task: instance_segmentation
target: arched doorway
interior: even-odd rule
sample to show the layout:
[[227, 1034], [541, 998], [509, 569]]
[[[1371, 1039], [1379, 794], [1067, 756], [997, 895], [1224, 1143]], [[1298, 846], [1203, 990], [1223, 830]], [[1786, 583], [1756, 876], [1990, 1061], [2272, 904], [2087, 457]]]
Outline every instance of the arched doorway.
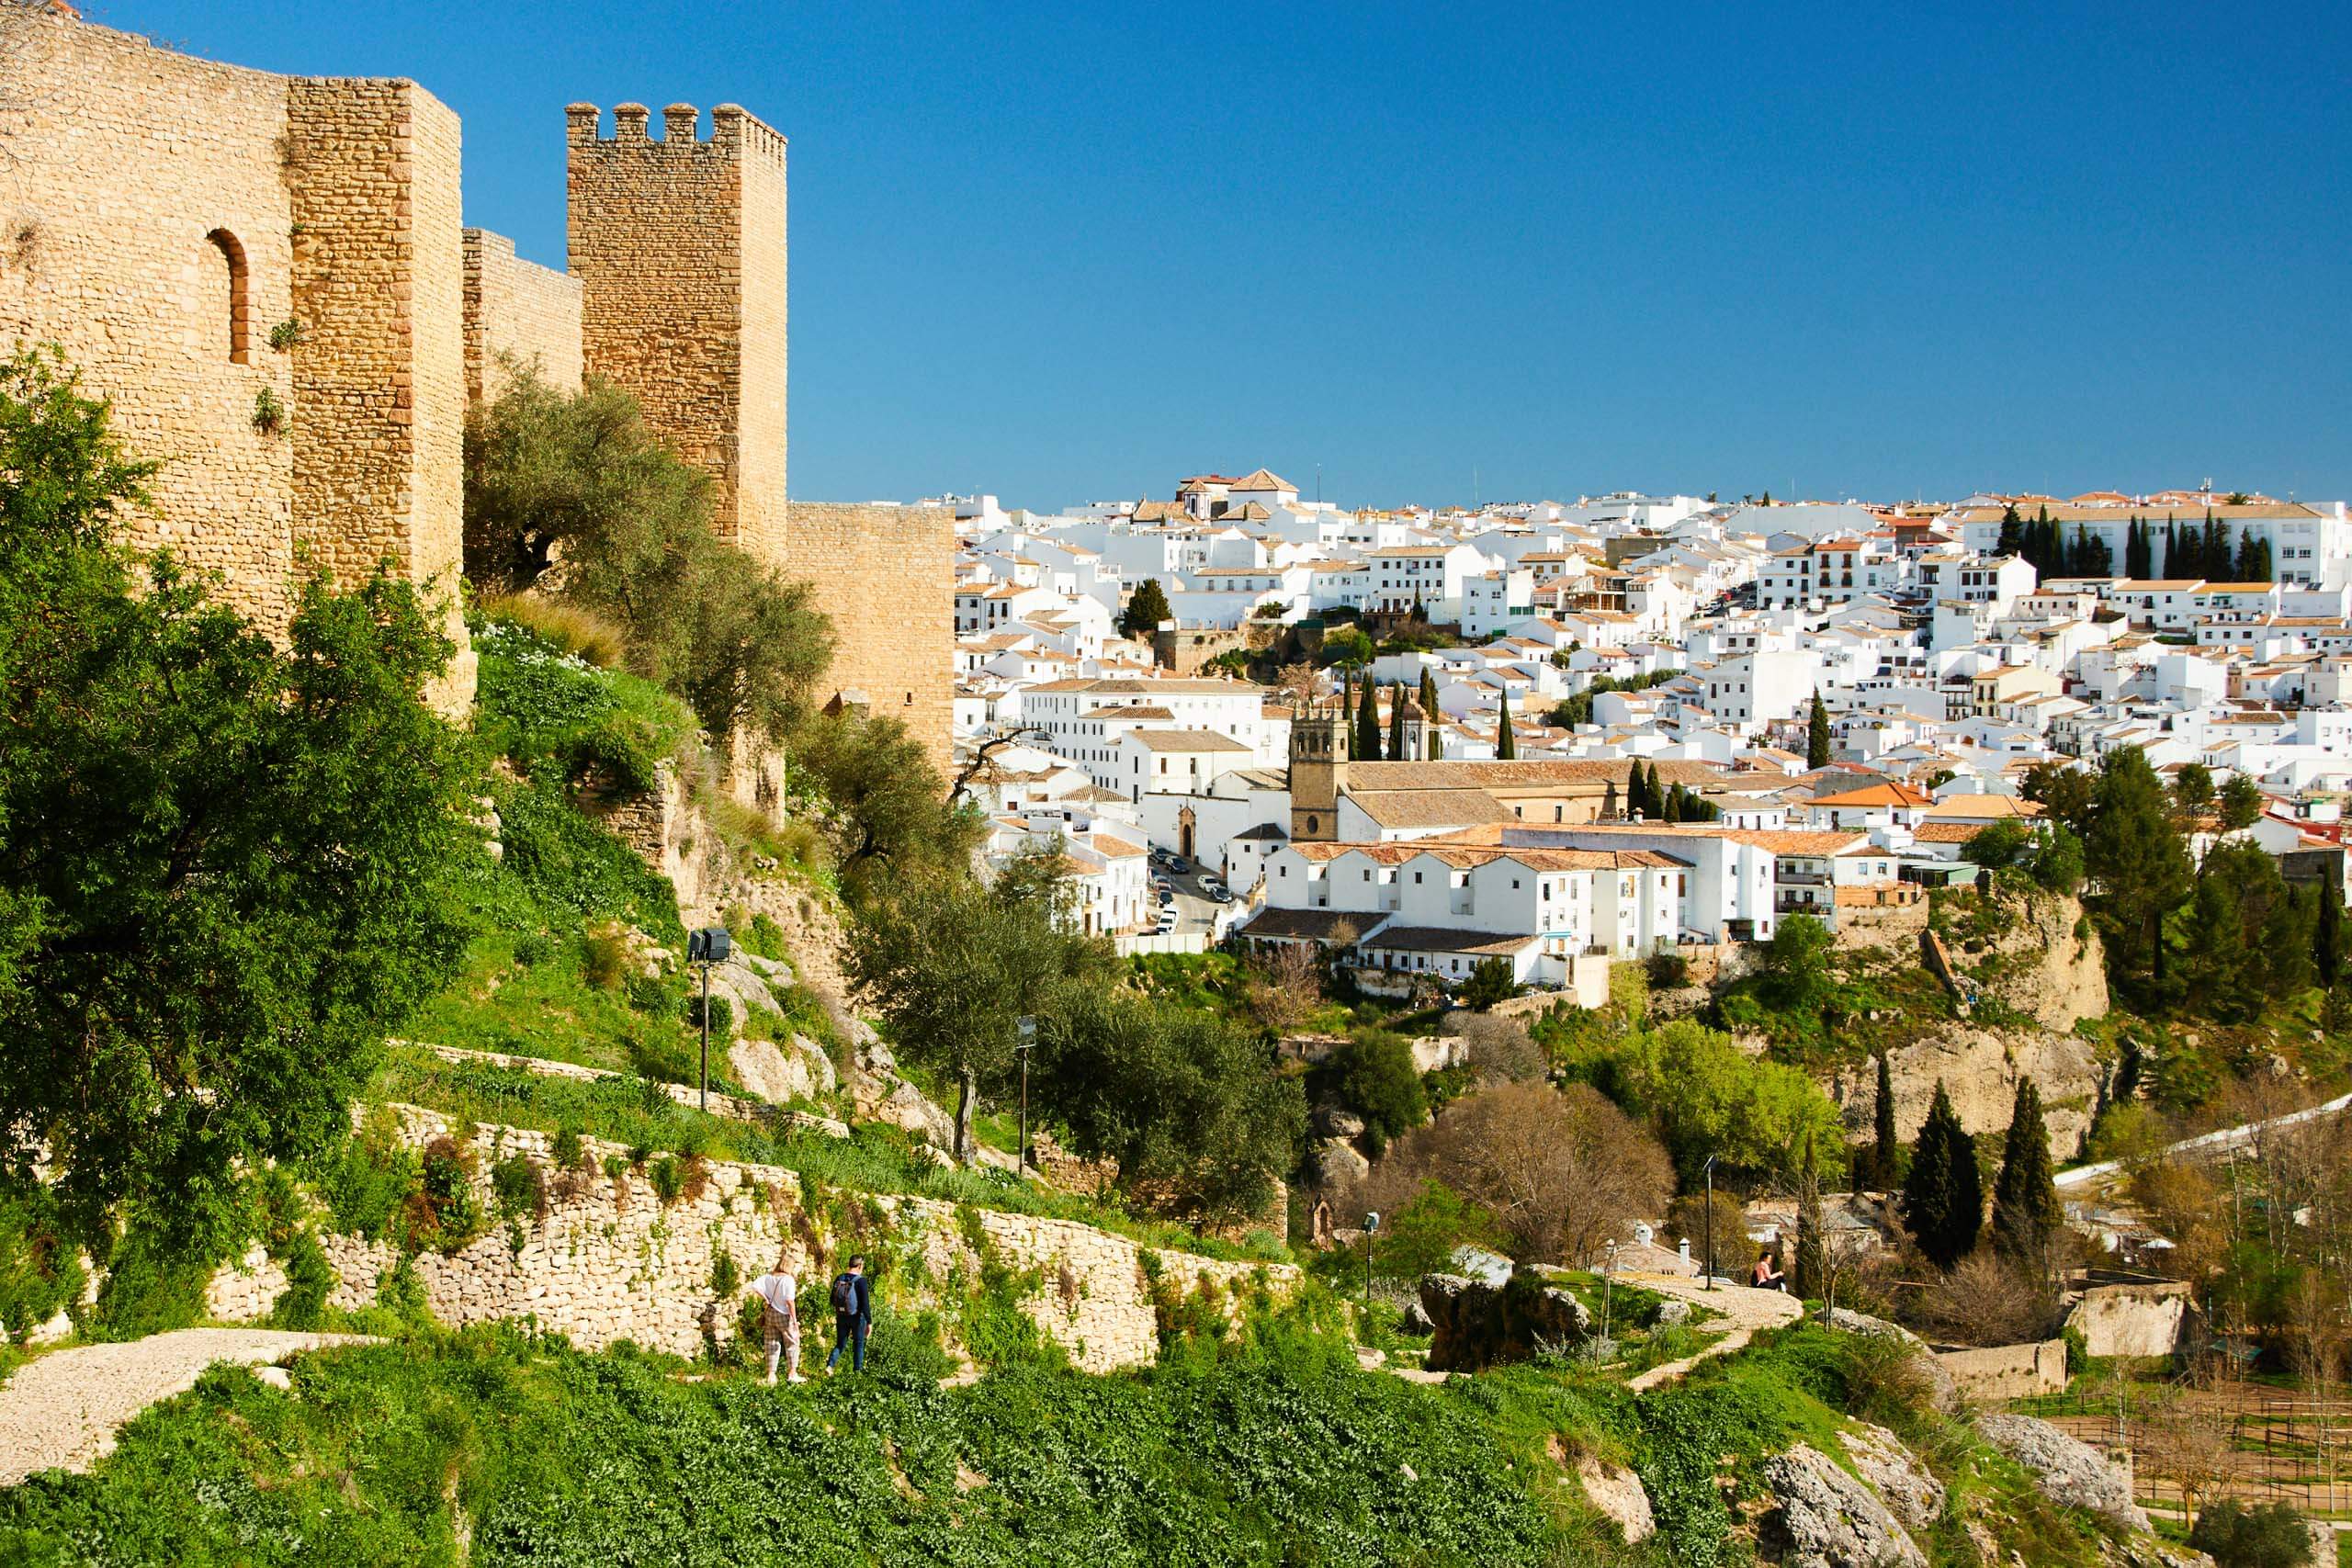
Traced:
[[1179, 855], [1187, 862], [1195, 859], [1195, 837], [1196, 817], [1193, 808], [1188, 805], [1180, 809], [1178, 819], [1180, 844]]

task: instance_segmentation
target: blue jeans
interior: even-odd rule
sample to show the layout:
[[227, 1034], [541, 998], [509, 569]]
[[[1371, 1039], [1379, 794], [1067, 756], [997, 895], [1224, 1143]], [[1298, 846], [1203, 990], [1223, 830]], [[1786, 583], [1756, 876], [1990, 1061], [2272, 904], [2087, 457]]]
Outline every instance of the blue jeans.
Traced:
[[844, 1347], [852, 1350], [853, 1371], [862, 1371], [869, 1321], [863, 1315], [836, 1315], [836, 1341], [826, 1363], [828, 1372], [835, 1368]]

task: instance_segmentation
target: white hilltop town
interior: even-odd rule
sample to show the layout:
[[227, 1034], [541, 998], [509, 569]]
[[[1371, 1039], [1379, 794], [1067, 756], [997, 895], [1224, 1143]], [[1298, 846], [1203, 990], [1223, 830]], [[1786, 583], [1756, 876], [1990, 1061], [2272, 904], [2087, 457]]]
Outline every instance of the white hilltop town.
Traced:
[[1183, 478], [1170, 499], [1088, 502], [1054, 515], [1003, 509], [992, 495], [935, 499], [956, 516], [955, 744], [967, 794], [991, 819], [993, 854], [1058, 839], [1080, 893], [1081, 920], [1130, 951], [1199, 951], [1236, 934], [1253, 942], [1335, 944], [1368, 984], [1458, 980], [1484, 958], [1507, 957], [1519, 982], [1581, 989], [1604, 983], [1607, 962], [1691, 945], [1769, 940], [1779, 917], [1801, 910], [1829, 925], [1976, 874], [1961, 852], [1988, 824], [2040, 818], [2020, 784], [2037, 763], [2090, 766], [2110, 748], [2135, 747], [2166, 777], [2191, 764], [2259, 787], [2260, 815], [2204, 834], [2251, 839], [2296, 882], [2341, 877], [2341, 797], [2352, 778], [2352, 521], [2344, 505], [2214, 491], [1973, 495], [1937, 504], [1619, 493], [1560, 502], [1374, 511], [1301, 499], [1297, 485], [1266, 469]]

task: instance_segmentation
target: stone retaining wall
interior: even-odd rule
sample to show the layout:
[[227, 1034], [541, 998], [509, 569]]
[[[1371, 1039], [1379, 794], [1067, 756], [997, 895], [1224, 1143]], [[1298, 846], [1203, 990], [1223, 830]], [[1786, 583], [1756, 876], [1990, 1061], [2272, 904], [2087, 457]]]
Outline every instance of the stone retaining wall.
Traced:
[[[701, 1193], [662, 1207], [642, 1168], [614, 1180], [601, 1173], [605, 1159], [628, 1151], [601, 1139], [582, 1139], [594, 1170], [568, 1200], [552, 1193], [545, 1217], [491, 1226], [456, 1254], [419, 1254], [413, 1270], [435, 1317], [453, 1326], [526, 1317], [589, 1349], [623, 1340], [686, 1356], [702, 1348], [706, 1332], [731, 1340], [738, 1300], [716, 1297], [710, 1285], [720, 1251], [730, 1255], [746, 1281], [773, 1263], [781, 1247], [794, 1249], [805, 1285], [820, 1286], [851, 1250], [874, 1257], [881, 1301], [904, 1309], [940, 1308], [949, 1333], [980, 1276], [982, 1258], [970, 1233], [1026, 1286], [1018, 1305], [1087, 1372], [1151, 1365], [1159, 1348], [1150, 1271], [1190, 1293], [1205, 1289], [1231, 1319], [1240, 1312], [1238, 1298], [1261, 1281], [1279, 1300], [1295, 1291], [1301, 1276], [1294, 1266], [1220, 1262], [1185, 1253], [1152, 1251], [1127, 1238], [1069, 1221], [982, 1210], [909, 1195], [807, 1194], [797, 1174], [775, 1167], [710, 1161]], [[381, 1282], [401, 1262], [395, 1248], [356, 1236], [325, 1235], [320, 1243], [340, 1279], [329, 1304], [350, 1311], [375, 1304]], [[286, 1283], [276, 1263], [252, 1255], [211, 1281], [209, 1310], [228, 1321], [263, 1318]], [[547, 1165], [550, 1134], [483, 1125], [471, 1131], [477, 1195], [494, 1217], [489, 1169], [499, 1159], [521, 1153]], [[437, 1111], [395, 1105], [405, 1141], [417, 1147], [453, 1131]], [[809, 1323], [811, 1344], [827, 1336], [830, 1325]]]
[[2052, 1339], [1983, 1348], [1936, 1351], [1938, 1364], [1949, 1373], [1962, 1396], [1972, 1403], [1992, 1403], [2064, 1391], [2067, 1382], [2065, 1345], [2064, 1339]]

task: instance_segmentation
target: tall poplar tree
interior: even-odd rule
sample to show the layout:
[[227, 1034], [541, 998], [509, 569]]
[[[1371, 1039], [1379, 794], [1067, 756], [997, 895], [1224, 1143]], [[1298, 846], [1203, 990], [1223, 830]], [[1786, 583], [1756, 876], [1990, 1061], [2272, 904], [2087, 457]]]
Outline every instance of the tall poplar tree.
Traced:
[[2041, 1096], [2032, 1077], [2020, 1076], [1994, 1197], [1991, 1231], [1994, 1245], [2005, 1255], [2022, 1263], [2041, 1258], [2045, 1244], [2064, 1223], [2064, 1212], [2055, 1188]]
[[1377, 711], [1376, 682], [1368, 671], [1359, 695], [1359, 704], [1355, 718], [1355, 753], [1358, 760], [1374, 761], [1382, 760], [1381, 735]]
[[1962, 1129], [1943, 1083], [1939, 1079], [1930, 1110], [1917, 1142], [1901, 1199], [1902, 1218], [1923, 1255], [1939, 1269], [1948, 1270], [1973, 1249], [1982, 1225], [1983, 1196], [1973, 1141]]

